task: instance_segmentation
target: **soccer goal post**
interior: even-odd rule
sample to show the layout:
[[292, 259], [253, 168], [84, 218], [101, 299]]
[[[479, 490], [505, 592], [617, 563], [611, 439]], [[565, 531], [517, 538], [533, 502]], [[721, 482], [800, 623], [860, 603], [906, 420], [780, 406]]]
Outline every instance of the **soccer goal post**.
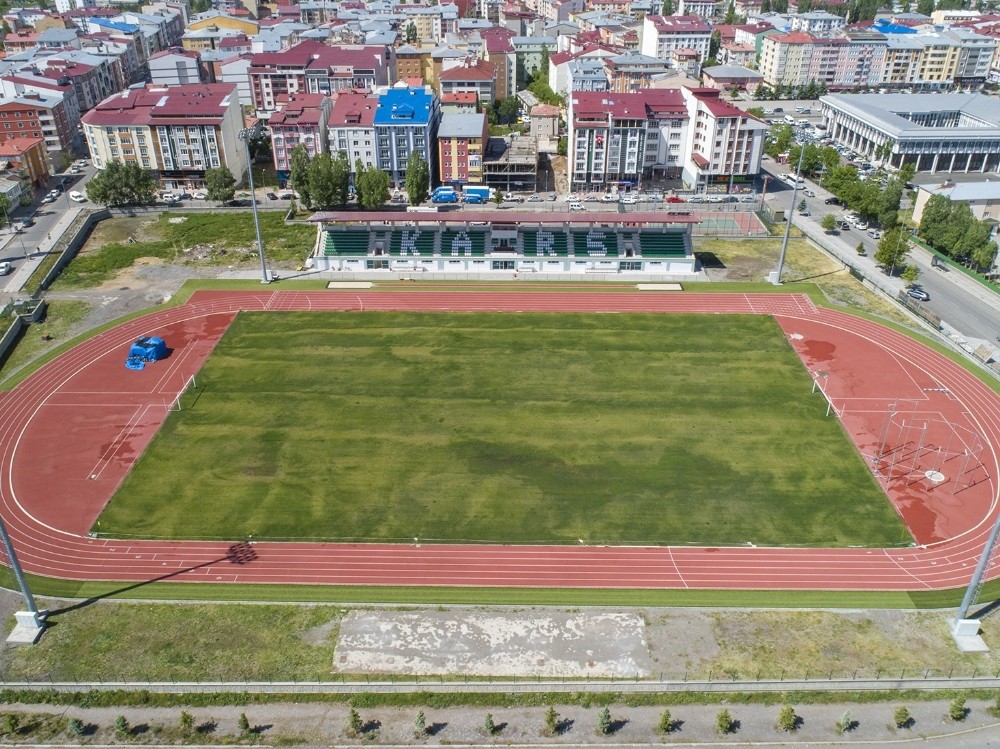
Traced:
[[196, 389], [197, 388], [196, 375], [191, 375], [177, 394], [171, 403], [168, 409], [170, 411], [179, 411], [183, 410], [183, 399], [186, 394]]

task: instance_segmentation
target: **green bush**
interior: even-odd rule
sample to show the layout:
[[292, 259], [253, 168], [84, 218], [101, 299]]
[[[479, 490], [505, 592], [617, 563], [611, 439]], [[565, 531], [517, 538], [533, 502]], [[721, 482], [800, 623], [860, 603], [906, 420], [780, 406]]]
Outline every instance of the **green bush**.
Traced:
[[121, 715], [116, 718], [114, 725], [114, 731], [116, 738], [121, 739], [127, 738], [131, 732], [131, 727], [128, 720], [124, 715]]
[[791, 732], [797, 730], [799, 718], [791, 705], [785, 705], [780, 710], [777, 721], [777, 726], [779, 730], [786, 732]]
[[484, 731], [489, 735], [495, 735], [498, 731], [498, 730], [491, 713], [487, 713], [485, 717], [484, 724]]
[[607, 735], [611, 733], [612, 725], [612, 720], [609, 708], [606, 706], [601, 709], [598, 716], [597, 727], [598, 734]]
[[85, 724], [78, 718], [73, 718], [68, 723], [68, 728], [69, 732], [77, 736], [82, 736], [85, 734], [86, 730]]
[[720, 735], [726, 735], [733, 732], [735, 726], [733, 718], [727, 709], [723, 709], [717, 714], [715, 723], [716, 727], [716, 732]]
[[19, 729], [20, 721], [18, 714], [8, 713], [4, 713], [0, 721], [0, 732], [7, 736], [13, 735]]
[[414, 722], [414, 734], [416, 738], [423, 738], [427, 736], [427, 729], [425, 715], [422, 710], [417, 713]]
[[963, 721], [969, 712], [966, 706], [966, 701], [964, 697], [956, 697], [950, 704], [948, 714], [951, 720], [958, 722], [959, 721]]
[[674, 723], [671, 712], [670, 710], [664, 710], [660, 717], [657, 727], [657, 732], [662, 735], [666, 735], [672, 732], [674, 728]]
[[357, 736], [362, 733], [363, 723], [359, 713], [353, 708], [351, 707], [348, 719], [348, 734], [352, 736]]
[[545, 714], [545, 726], [544, 733], [549, 736], [553, 736], [558, 733], [559, 721], [559, 714], [555, 711], [554, 707], [550, 705]]
[[838, 735], [841, 735], [852, 730], [855, 726], [852, 714], [850, 710], [846, 710], [841, 716], [835, 725], [835, 728]]
[[905, 729], [911, 727], [913, 720], [910, 712], [906, 706], [901, 706], [896, 708], [893, 715], [893, 719], [895, 727], [901, 729]]

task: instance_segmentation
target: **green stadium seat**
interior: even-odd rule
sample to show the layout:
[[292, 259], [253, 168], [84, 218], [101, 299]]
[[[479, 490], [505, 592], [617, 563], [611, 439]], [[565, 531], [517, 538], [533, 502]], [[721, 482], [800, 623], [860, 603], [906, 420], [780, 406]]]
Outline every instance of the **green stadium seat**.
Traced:
[[640, 235], [640, 250], [643, 257], [653, 258], [664, 257], [685, 257], [687, 253], [687, 247], [684, 234], [673, 232], [648, 232]]
[[482, 231], [459, 229], [444, 229], [441, 234], [441, 256], [469, 256], [480, 257], [485, 256], [487, 237], [486, 232]]
[[370, 234], [368, 229], [328, 229], [324, 249], [324, 254], [329, 256], [336, 255], [368, 255], [369, 245]]
[[389, 255], [408, 256], [432, 256], [434, 252], [434, 247], [436, 231], [432, 229], [420, 229], [411, 228], [407, 229], [394, 229], [391, 233], [389, 243]]
[[575, 256], [594, 257], [618, 257], [618, 236], [616, 232], [597, 229], [586, 231], [573, 231], [573, 247]]

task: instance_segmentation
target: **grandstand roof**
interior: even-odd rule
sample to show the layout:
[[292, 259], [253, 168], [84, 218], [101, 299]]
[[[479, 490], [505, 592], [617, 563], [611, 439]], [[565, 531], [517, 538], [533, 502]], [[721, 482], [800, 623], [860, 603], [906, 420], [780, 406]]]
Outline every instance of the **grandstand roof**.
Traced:
[[373, 224], [379, 222], [394, 224], [421, 222], [494, 224], [498, 223], [537, 224], [563, 224], [580, 225], [607, 224], [613, 227], [640, 224], [699, 224], [701, 219], [686, 212], [650, 211], [640, 211], [621, 213], [614, 211], [595, 211], [582, 214], [572, 213], [513, 211], [498, 209], [474, 211], [463, 209], [455, 211], [426, 212], [396, 211], [365, 212], [349, 211], [316, 212], [308, 220], [312, 222], [333, 223], [356, 223]]

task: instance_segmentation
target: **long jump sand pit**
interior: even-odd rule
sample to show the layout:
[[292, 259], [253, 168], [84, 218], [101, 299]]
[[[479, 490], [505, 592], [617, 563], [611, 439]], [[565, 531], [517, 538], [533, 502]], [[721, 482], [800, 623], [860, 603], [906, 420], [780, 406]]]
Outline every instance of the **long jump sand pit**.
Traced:
[[559, 677], [648, 677], [652, 668], [642, 617], [628, 613], [498, 612], [440, 612], [423, 610], [418, 612], [352, 611], [341, 623], [333, 660], [336, 673], [377, 673], [411, 675], [526, 676]]

